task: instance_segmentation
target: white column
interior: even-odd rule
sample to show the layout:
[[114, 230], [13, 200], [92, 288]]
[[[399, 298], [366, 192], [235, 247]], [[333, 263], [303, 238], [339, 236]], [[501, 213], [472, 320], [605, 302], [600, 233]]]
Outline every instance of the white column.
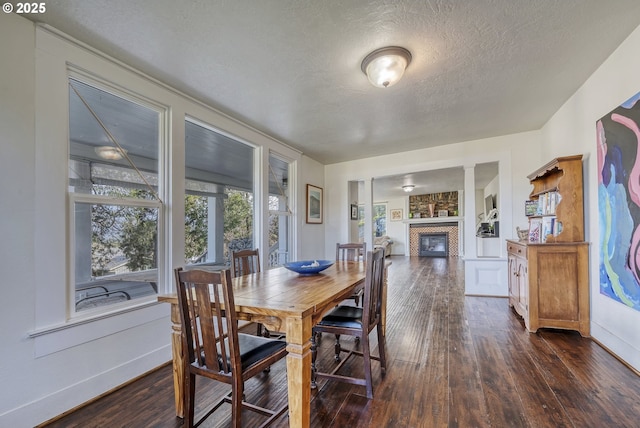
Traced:
[[373, 250], [373, 187], [372, 183], [373, 179], [364, 180], [364, 200], [362, 201], [364, 205], [364, 241], [367, 245], [367, 251]]
[[475, 169], [475, 165], [464, 165], [464, 221], [465, 225], [464, 230], [464, 254], [460, 254], [466, 259], [473, 259], [477, 257], [475, 220]]

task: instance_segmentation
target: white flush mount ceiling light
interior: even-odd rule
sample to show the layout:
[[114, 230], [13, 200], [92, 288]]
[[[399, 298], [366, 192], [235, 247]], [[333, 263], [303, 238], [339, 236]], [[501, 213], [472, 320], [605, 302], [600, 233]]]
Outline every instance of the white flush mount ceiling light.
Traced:
[[384, 88], [392, 86], [400, 80], [411, 61], [412, 57], [410, 52], [405, 48], [394, 46], [377, 49], [367, 55], [362, 62], [361, 69], [367, 76], [371, 84], [377, 87]]
[[118, 160], [122, 159], [127, 152], [127, 150], [115, 147], [109, 146], [99, 146], [94, 149], [97, 155], [102, 158], [108, 160]]
[[415, 187], [414, 185], [405, 185], [403, 186], [402, 187], [403, 191], [408, 193], [413, 191]]

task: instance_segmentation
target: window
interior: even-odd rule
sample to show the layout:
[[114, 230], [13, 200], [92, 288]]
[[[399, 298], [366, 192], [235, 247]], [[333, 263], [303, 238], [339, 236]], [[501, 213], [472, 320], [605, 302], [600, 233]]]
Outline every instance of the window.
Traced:
[[280, 266], [289, 261], [291, 250], [291, 243], [292, 217], [293, 213], [291, 208], [289, 179], [292, 175], [290, 171], [291, 164], [286, 160], [272, 153], [269, 157], [269, 248], [266, 256], [268, 261], [267, 266], [268, 268]]
[[202, 123], [189, 119], [185, 123], [185, 264], [230, 265], [231, 252], [255, 247], [253, 236], [254, 222], [253, 168], [255, 152], [253, 147], [221, 133]]
[[386, 203], [384, 204], [373, 204], [373, 217], [374, 237], [378, 237], [386, 235], [386, 231], [387, 207]]
[[[387, 203], [374, 203], [373, 208], [373, 236], [378, 237], [386, 235]], [[358, 211], [358, 218], [359, 238], [360, 242], [364, 242], [364, 206], [359, 204]]]
[[71, 236], [72, 308], [71, 313], [102, 309], [117, 304], [125, 305], [142, 298], [153, 296], [157, 293], [159, 260], [162, 253], [162, 228], [163, 206], [159, 193], [160, 185], [159, 156], [163, 135], [161, 131], [163, 118], [162, 110], [148, 102], [81, 77], [73, 76], [69, 79], [69, 158], [68, 189], [71, 205]]

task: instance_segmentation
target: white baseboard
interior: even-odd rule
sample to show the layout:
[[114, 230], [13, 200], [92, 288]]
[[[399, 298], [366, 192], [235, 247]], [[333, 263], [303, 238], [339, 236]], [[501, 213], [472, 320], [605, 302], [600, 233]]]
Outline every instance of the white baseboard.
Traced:
[[640, 350], [619, 337], [614, 335], [608, 330], [602, 326], [593, 322], [592, 321], [590, 328], [591, 337], [608, 351], [622, 361], [637, 373], [640, 373]]
[[0, 415], [0, 427], [32, 427], [49, 420], [67, 411], [85, 403], [98, 396], [112, 390], [134, 378], [162, 365], [171, 360], [171, 346], [167, 345], [152, 351], [137, 358], [86, 379], [16, 408], [10, 410]]

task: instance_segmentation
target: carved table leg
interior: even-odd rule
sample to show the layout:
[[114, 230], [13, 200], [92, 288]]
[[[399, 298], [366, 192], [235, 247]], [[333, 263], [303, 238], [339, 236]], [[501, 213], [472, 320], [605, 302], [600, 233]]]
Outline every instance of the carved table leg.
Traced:
[[184, 381], [183, 372], [183, 366], [184, 356], [182, 348], [180, 313], [178, 304], [171, 304], [171, 310], [172, 332], [171, 336], [173, 363], [173, 376], [176, 416], [183, 418], [184, 416], [184, 406], [183, 385]]
[[312, 330], [311, 316], [303, 319], [297, 319], [291, 318], [287, 320], [286, 337], [288, 354], [286, 358], [287, 366], [289, 413], [289, 421], [290, 427], [309, 427], [310, 423], [311, 356], [310, 341]]

